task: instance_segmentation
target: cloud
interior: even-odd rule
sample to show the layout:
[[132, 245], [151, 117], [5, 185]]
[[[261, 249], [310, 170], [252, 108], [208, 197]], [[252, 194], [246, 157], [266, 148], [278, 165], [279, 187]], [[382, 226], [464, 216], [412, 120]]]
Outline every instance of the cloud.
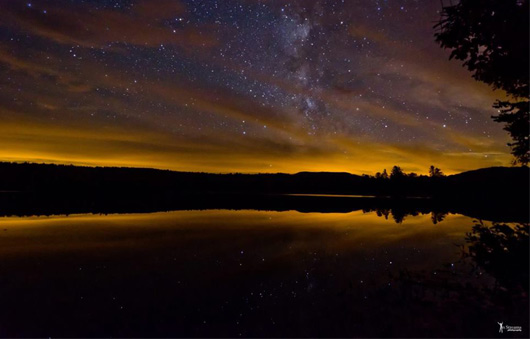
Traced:
[[33, 3], [30, 8], [24, 1], [4, 1], [0, 18], [3, 24], [21, 29], [32, 34], [49, 39], [61, 44], [78, 45], [85, 47], [101, 47], [117, 43], [149, 47], [159, 47], [163, 45], [186, 48], [199, 47], [207, 47], [215, 45], [215, 40], [213, 36], [190, 25], [184, 23], [185, 7], [181, 2], [168, 0], [143, 0], [132, 4], [130, 11], [105, 8], [96, 9], [80, 4], [73, 5], [69, 2], [61, 1], [42, 1]]
[[348, 32], [351, 37], [358, 40], [364, 40], [368, 39], [368, 40], [382, 44], [394, 44], [388, 36], [377, 30], [364, 24], [355, 23], [348, 27]]
[[[7, 74], [0, 79], [0, 160], [29, 161], [167, 168], [179, 170], [224, 172], [254, 172], [345, 171], [357, 173], [373, 173], [399, 164], [407, 171], [425, 173], [431, 163], [449, 173], [486, 166], [508, 164], [510, 159], [505, 134], [498, 125], [485, 128], [474, 121], [490, 121], [487, 109], [493, 100], [491, 92], [462, 72], [459, 65], [449, 63], [442, 52], [438, 58], [408, 42], [416, 35], [400, 41], [387, 29], [373, 30], [373, 21], [354, 20], [356, 11], [340, 11], [344, 18], [320, 13], [316, 6], [282, 28], [292, 37], [290, 48], [302, 46], [301, 42], [325, 30], [325, 54], [307, 44], [307, 50], [286, 50], [279, 36], [279, 47], [268, 55], [265, 50], [249, 53], [255, 46], [226, 41], [257, 41], [261, 33], [271, 40], [276, 37], [266, 29], [244, 33], [230, 26], [218, 25], [215, 30], [204, 23], [194, 22], [183, 1], [141, 0], [126, 8], [94, 7], [70, 1], [34, 1], [30, 9], [25, 1], [2, 1], [0, 27], [13, 34], [4, 34], [0, 43], [0, 68]], [[442, 128], [448, 109], [461, 115], [470, 110], [474, 124]], [[350, 41], [365, 37], [378, 47], [358, 50]], [[160, 45], [182, 49], [196, 53], [158, 53]], [[278, 2], [270, 5], [278, 16], [286, 2]], [[490, 138], [482, 131], [504, 133]], [[226, 44], [216, 50], [217, 37]], [[465, 134], [455, 132], [458, 127], [467, 129]], [[300, 3], [290, 11], [303, 11]], [[259, 63], [274, 58], [271, 65]], [[355, 6], [374, 6], [356, 2]], [[309, 117], [302, 113], [310, 109]]]

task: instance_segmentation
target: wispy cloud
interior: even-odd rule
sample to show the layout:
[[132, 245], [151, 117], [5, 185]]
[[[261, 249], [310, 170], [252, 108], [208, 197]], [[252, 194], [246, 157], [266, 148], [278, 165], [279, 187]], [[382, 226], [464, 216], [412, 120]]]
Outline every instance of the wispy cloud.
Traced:
[[[110, 44], [129, 44], [148, 47], [158, 47], [162, 45], [169, 45], [186, 48], [211, 46], [215, 44], [215, 39], [211, 34], [189, 27], [184, 24], [186, 17], [185, 5], [179, 1], [165, 0], [144, 0], [131, 4], [131, 12], [125, 12], [119, 9], [103, 8], [96, 8], [81, 4], [73, 6], [69, 3], [62, 1], [36, 1], [29, 7], [27, 3], [22, 1], [3, 1], [1, 17], [4, 25], [9, 25], [62, 44], [78, 45], [86, 47], [101, 47]], [[173, 29], [166, 21], [174, 21]]]

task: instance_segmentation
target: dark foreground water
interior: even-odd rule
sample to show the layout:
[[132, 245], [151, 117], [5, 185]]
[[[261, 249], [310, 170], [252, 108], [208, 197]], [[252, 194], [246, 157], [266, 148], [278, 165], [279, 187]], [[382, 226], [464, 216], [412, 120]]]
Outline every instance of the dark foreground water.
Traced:
[[[509, 229], [486, 222], [476, 227], [473, 219], [460, 215], [423, 214], [396, 218], [384, 210], [378, 212], [322, 213], [205, 210], [136, 214], [55, 216], [51, 217], [5, 217], [0, 219], [0, 336], [5, 337], [179, 337], [240, 337], [272, 336], [289, 337], [528, 337], [528, 232], [511, 223]], [[521, 326], [521, 332], [508, 331], [507, 326]]]

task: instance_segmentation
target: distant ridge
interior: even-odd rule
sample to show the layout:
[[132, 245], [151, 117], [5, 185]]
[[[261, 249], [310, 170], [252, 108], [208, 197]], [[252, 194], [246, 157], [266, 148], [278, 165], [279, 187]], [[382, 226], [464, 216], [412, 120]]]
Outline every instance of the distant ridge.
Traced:
[[[340, 172], [301, 172], [294, 174], [217, 174], [174, 171], [142, 168], [96, 167], [0, 162], [0, 215], [20, 215], [65, 213], [154, 211], [181, 209], [230, 208], [236, 209], [247, 208], [253, 209], [344, 212], [360, 209], [390, 208], [397, 205], [400, 209], [412, 210], [416, 207], [428, 210], [445, 210], [493, 220], [501, 215], [504, 219], [528, 221], [530, 173], [528, 167], [496, 167], [480, 169], [442, 177], [406, 176], [383, 179]], [[292, 194], [313, 195], [340, 195], [344, 197], [291, 196]]]
[[528, 167], [498, 167], [484, 168], [447, 176], [433, 178], [425, 176], [395, 178], [388, 180], [342, 172], [299, 172], [295, 174], [275, 173], [247, 174], [236, 173], [226, 174], [218, 174], [199, 172], [183, 172], [146, 168], [110, 167], [88, 167], [69, 165], [0, 162], [0, 191], [22, 191], [26, 192], [53, 191], [80, 191], [145, 190], [149, 191], [156, 190], [178, 192], [200, 191], [217, 192], [295, 193], [372, 195], [397, 196], [422, 196], [429, 197], [449, 194], [455, 192], [475, 195], [484, 194], [502, 194], [524, 196], [528, 196], [530, 172]]
[[467, 171], [449, 176], [452, 177], [462, 177], [475, 180], [482, 179], [505, 176], [513, 175], [514, 173], [517, 175], [523, 174], [528, 175], [530, 174], [529, 167], [498, 167], [494, 167], [482, 168], [474, 170]]

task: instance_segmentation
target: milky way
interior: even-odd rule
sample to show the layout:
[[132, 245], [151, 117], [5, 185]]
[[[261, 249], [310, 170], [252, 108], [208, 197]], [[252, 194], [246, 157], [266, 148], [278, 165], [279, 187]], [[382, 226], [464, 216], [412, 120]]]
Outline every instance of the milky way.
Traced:
[[510, 163], [508, 137], [499, 124], [491, 121], [493, 101], [505, 95], [473, 80], [468, 72], [435, 43], [433, 26], [439, 18], [440, 4], [439, 0], [319, 1], [261, 1], [257, 0], [221, 1], [164, 0], [124, 1], [36, 1], [0, 1], [0, 160], [167, 168], [178, 170], [223, 172], [294, 172], [306, 170], [342, 171], [371, 174], [397, 164], [408, 170], [424, 174], [431, 163], [450, 173], [476, 168]]

